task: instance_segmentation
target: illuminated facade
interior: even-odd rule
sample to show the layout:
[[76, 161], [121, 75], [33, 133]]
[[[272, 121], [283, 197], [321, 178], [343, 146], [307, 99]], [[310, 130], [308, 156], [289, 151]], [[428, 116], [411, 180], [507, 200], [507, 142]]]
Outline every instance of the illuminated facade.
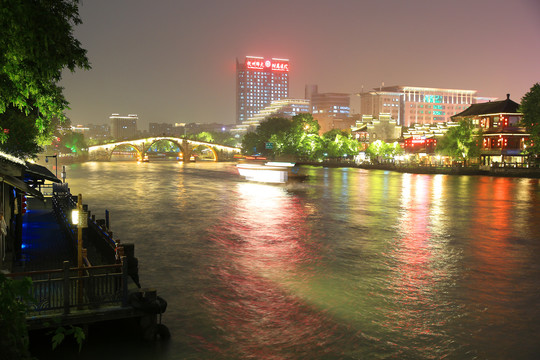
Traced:
[[361, 115], [368, 115], [375, 116], [380, 113], [389, 113], [393, 118], [397, 120], [398, 125], [408, 127], [415, 123], [419, 124], [442, 123], [451, 121], [451, 117], [467, 109], [470, 105], [490, 100], [495, 100], [491, 98], [476, 97], [477, 90], [466, 90], [401, 86], [390, 86], [377, 89], [359, 94], [361, 98]]
[[138, 116], [135, 114], [130, 114], [127, 116], [122, 116], [118, 114], [113, 114], [109, 117], [110, 123], [111, 135], [113, 139], [118, 140], [125, 140], [133, 138], [138, 135], [137, 124]]
[[415, 124], [403, 131], [404, 146], [405, 152], [415, 154], [421, 153], [430, 154], [434, 154], [438, 139], [443, 137], [451, 127], [459, 126], [457, 122], [444, 122], [446, 123]]
[[273, 101], [266, 107], [262, 109], [255, 115], [244, 121], [233, 129], [233, 132], [242, 134], [251, 131], [255, 131], [259, 124], [266, 119], [273, 117], [281, 117], [290, 118], [301, 113], [310, 113], [310, 104], [309, 100], [303, 99], [283, 99], [279, 100]]
[[262, 109], [270, 105], [272, 101], [280, 100], [288, 97], [289, 91], [289, 60], [275, 58], [269, 59], [265, 59], [261, 57], [246, 56], [243, 62], [236, 60], [236, 110], [237, 116], [236, 123], [240, 124], [256, 115]]
[[389, 143], [397, 141], [401, 138], [402, 127], [397, 125], [396, 120], [392, 118], [390, 114], [379, 114], [378, 119], [370, 115], [364, 115], [361, 120], [356, 121], [354, 126], [351, 126], [351, 132], [357, 141], [359, 141], [362, 145], [362, 150], [365, 151], [371, 142], [379, 140]]
[[349, 131], [356, 121], [350, 118], [350, 94], [346, 93], [318, 93], [318, 85], [307, 85], [305, 91], [305, 97], [311, 101], [311, 112], [315, 120], [317, 120], [320, 126], [320, 134], [324, 133], [334, 129]]
[[518, 110], [520, 105], [510, 99], [510, 95], [508, 93], [506, 100], [489, 102], [485, 103], [472, 105], [464, 111], [452, 117], [453, 121], [469, 120], [477, 127], [482, 130], [482, 140], [481, 161], [482, 165], [489, 166], [497, 166], [500, 164], [510, 164], [514, 165], [526, 163], [527, 159], [527, 155], [523, 152], [526, 148], [526, 143], [530, 137], [525, 128], [519, 125], [523, 116]]

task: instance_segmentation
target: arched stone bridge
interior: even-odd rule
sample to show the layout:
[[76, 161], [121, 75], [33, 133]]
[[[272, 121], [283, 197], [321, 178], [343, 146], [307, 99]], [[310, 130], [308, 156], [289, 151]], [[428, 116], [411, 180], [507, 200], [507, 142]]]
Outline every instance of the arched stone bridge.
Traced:
[[160, 141], [168, 141], [178, 146], [182, 155], [183, 159], [190, 159], [194, 148], [199, 147], [207, 148], [213, 153], [214, 161], [223, 161], [233, 159], [234, 155], [240, 153], [241, 149], [239, 148], [211, 143], [176, 137], [150, 137], [136, 140], [129, 140], [99, 145], [91, 146], [88, 148], [89, 160], [101, 160], [110, 161], [115, 149], [128, 146], [136, 150], [138, 159], [143, 159], [152, 145]]

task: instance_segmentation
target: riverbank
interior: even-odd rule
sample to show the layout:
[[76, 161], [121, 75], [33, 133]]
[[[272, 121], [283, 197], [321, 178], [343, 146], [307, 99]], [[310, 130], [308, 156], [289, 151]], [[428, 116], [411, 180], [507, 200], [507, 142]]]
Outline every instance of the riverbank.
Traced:
[[403, 173], [426, 174], [462, 175], [477, 176], [517, 177], [528, 178], [540, 178], [540, 168], [513, 168], [493, 167], [488, 170], [480, 169], [476, 167], [467, 167], [455, 166], [451, 167], [433, 166], [414, 166], [406, 165], [384, 164], [356, 164], [352, 162], [299, 162], [298, 165], [316, 166], [333, 168], [340, 167], [345, 167], [358, 168], [370, 170], [378, 170], [393, 171]]

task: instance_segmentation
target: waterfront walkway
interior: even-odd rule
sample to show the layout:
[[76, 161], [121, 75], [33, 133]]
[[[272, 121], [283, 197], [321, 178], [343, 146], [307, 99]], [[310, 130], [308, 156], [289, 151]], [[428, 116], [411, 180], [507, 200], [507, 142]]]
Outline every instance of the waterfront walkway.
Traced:
[[28, 205], [29, 209], [23, 217], [23, 247], [21, 260], [14, 263], [13, 268], [14, 273], [55, 269], [61, 269], [65, 260], [69, 261], [72, 266], [76, 266], [76, 255], [74, 245], [70, 241], [57, 221], [50, 198], [44, 202], [38, 199], [28, 198]]

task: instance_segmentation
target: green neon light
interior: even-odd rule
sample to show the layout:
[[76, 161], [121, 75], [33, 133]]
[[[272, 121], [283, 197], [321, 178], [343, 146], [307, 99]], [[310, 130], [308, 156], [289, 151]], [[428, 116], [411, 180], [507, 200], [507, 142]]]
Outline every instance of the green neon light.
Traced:
[[442, 96], [434, 95], [425, 95], [424, 98], [424, 102], [429, 103], [441, 103], [443, 102], [443, 98]]

